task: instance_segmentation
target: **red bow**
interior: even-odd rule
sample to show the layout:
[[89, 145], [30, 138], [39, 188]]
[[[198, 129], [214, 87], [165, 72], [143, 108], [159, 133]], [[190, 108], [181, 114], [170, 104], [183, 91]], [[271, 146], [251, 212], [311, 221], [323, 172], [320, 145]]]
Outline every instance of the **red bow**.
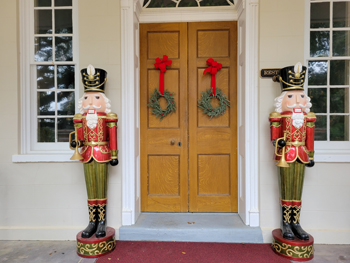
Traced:
[[212, 74], [211, 79], [211, 88], [214, 96], [216, 96], [216, 80], [215, 76], [218, 70], [219, 70], [222, 68], [222, 64], [215, 61], [211, 58], [210, 58], [206, 61], [209, 66], [209, 67], [204, 70], [203, 75], [208, 72], [211, 74]]
[[164, 55], [162, 60], [158, 57], [157, 59], [156, 57], [156, 62], [154, 65], [156, 69], [160, 69], [159, 89], [159, 91], [163, 96], [164, 94], [164, 74], [166, 71], [166, 66], [168, 66], [172, 64], [172, 60], [168, 60], [168, 56]]

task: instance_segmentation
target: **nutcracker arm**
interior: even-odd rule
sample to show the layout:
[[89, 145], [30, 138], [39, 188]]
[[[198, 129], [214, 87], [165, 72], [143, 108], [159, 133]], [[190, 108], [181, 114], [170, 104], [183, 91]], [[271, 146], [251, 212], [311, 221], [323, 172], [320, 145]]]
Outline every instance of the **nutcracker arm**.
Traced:
[[305, 145], [308, 151], [309, 159], [312, 160], [314, 159], [314, 134], [316, 118], [315, 114], [311, 112], [309, 112], [306, 117], [307, 124], [306, 127], [306, 138]]
[[[112, 160], [118, 158], [117, 138], [117, 124], [118, 118], [116, 114], [114, 113], [108, 113], [106, 117], [107, 126], [108, 128], [109, 140], [109, 144], [111, 151], [111, 156]], [[111, 165], [116, 165], [118, 164], [114, 164], [115, 162], [115, 160], [113, 164], [111, 162]]]
[[270, 135], [271, 143], [275, 146], [279, 137], [281, 137], [281, 117], [280, 113], [274, 112], [272, 114], [271, 112], [269, 117], [270, 127]]

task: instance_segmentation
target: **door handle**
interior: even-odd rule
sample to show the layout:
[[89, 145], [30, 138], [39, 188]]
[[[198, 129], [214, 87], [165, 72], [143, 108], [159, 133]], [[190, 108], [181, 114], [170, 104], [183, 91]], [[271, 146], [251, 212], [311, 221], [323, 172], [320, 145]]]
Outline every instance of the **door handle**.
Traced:
[[175, 144], [175, 140], [171, 140], [170, 144], [173, 145]]

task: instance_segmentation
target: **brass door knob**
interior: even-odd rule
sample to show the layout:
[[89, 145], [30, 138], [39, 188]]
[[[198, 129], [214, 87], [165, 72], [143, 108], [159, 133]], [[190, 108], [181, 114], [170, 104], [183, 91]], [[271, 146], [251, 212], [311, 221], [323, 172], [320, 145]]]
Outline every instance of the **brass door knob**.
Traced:
[[173, 145], [175, 144], [175, 140], [171, 140], [170, 144]]

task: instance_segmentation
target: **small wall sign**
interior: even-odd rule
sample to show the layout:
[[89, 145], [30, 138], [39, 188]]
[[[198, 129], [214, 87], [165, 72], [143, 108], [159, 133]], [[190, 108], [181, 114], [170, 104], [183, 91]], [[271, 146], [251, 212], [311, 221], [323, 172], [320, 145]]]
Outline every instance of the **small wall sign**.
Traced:
[[261, 69], [261, 78], [272, 78], [278, 75], [279, 75], [280, 71], [280, 69], [279, 68], [275, 68], [273, 69]]

